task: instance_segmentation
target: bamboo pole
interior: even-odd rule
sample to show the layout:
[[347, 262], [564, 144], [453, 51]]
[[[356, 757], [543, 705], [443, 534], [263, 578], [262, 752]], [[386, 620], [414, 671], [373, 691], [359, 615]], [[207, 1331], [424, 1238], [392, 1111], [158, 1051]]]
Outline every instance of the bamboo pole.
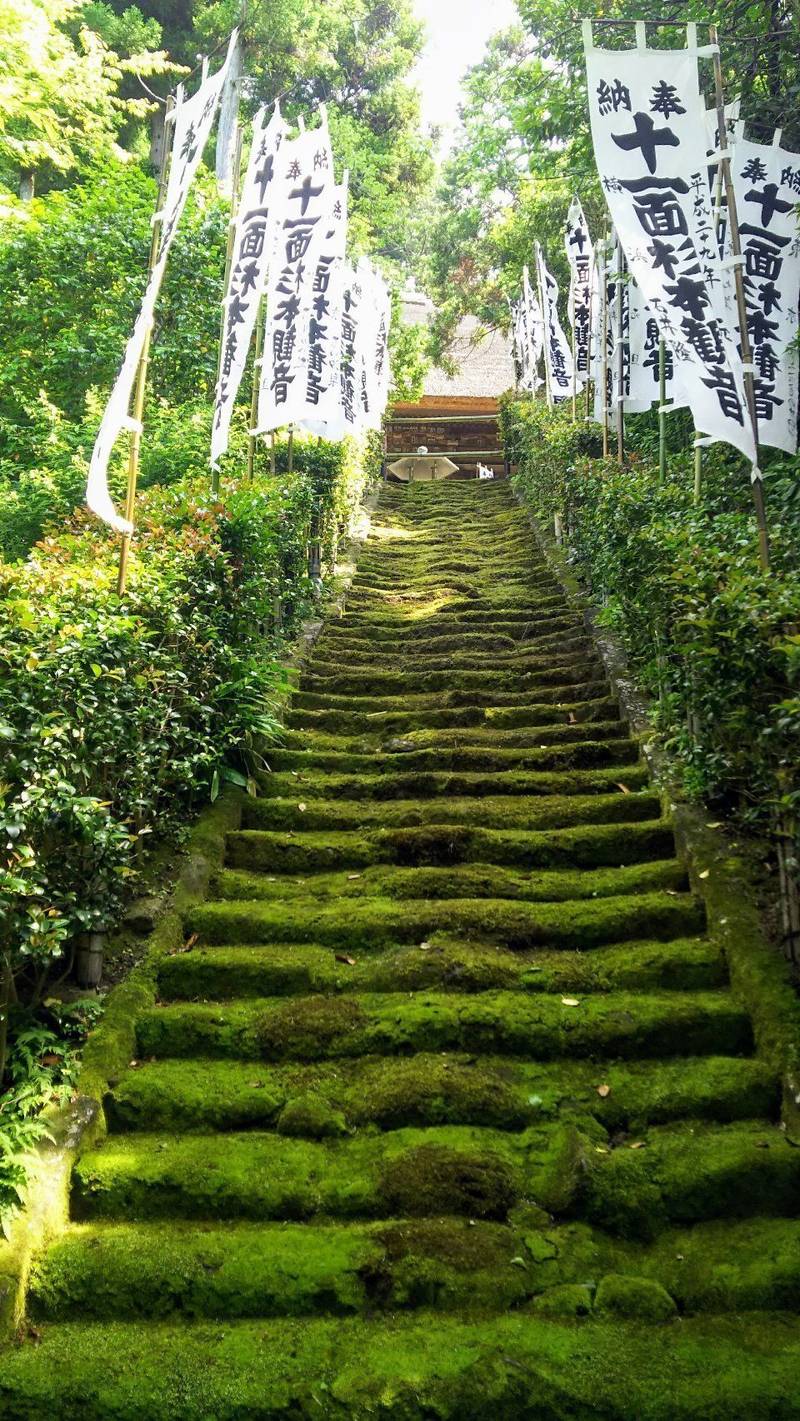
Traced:
[[607, 262], [609, 237], [607, 231], [603, 241], [602, 253], [601, 290], [602, 320], [601, 325], [601, 365], [603, 404], [603, 456], [607, 459], [609, 452], [608, 366], [608, 295]]
[[[232, 178], [232, 189], [230, 215], [226, 247], [224, 286], [224, 295], [220, 323], [220, 336], [219, 347], [221, 353], [224, 348], [228, 306], [229, 284], [232, 267], [239, 193], [242, 139], [241, 128], [237, 125], [236, 129]], [[220, 472], [218, 465], [212, 466], [211, 485], [213, 497], [218, 496], [220, 489]]]
[[625, 373], [624, 350], [624, 301], [623, 280], [625, 273], [624, 256], [621, 243], [617, 234], [617, 386], [615, 413], [617, 444], [617, 460], [620, 465], [624, 465], [624, 383]]
[[293, 470], [294, 456], [294, 430], [293, 425], [290, 425], [288, 432], [288, 473], [292, 474]]
[[270, 473], [273, 478], [276, 473], [276, 437], [274, 429], [270, 434]]
[[[709, 38], [715, 49], [713, 60], [717, 117], [720, 139], [720, 165], [722, 169], [732, 253], [734, 258], [741, 258], [741, 243], [735, 194], [731, 171], [731, 164], [724, 110], [724, 101], [721, 63], [716, 25], [710, 25]], [[741, 262], [737, 261], [734, 267], [737, 308], [740, 334], [741, 357], [744, 367], [744, 385], [755, 448], [754, 472], [758, 467], [759, 441], [752, 352], [749, 336], [743, 274]], [[760, 565], [763, 571], [770, 571], [770, 550], [762, 480], [760, 474], [751, 478], [751, 488], [758, 528]]]
[[[146, 333], [137, 370], [132, 411], [134, 425], [130, 437], [124, 517], [133, 526], [141, 447], [142, 425], [152, 333], [152, 322]], [[164, 143], [159, 172], [156, 216], [153, 223], [147, 270], [148, 281], [156, 265], [161, 235], [163, 205], [166, 197], [170, 157], [170, 150], [167, 133], [174, 114], [175, 102], [171, 95], [167, 102]], [[117, 586], [118, 595], [122, 598], [126, 589], [128, 564], [133, 532], [123, 534], [119, 555]]]
[[247, 475], [248, 482], [252, 482], [254, 475], [255, 456], [257, 437], [255, 433], [257, 418], [261, 363], [264, 335], [265, 301], [262, 296], [256, 320], [255, 346], [251, 390], [250, 414], [248, 434]]
[[660, 337], [658, 350], [659, 366], [659, 482], [663, 484], [666, 477], [666, 413], [665, 409], [666, 393], [666, 347], [663, 337]]

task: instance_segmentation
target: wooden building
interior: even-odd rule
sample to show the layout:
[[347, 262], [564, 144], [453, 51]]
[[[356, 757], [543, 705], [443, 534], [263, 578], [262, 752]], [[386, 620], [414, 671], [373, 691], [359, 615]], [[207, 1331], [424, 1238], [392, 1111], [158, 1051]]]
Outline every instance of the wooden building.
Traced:
[[[498, 478], [506, 475], [498, 421], [498, 397], [515, 386], [515, 378], [509, 338], [501, 332], [484, 332], [476, 318], [468, 317], [461, 321], [451, 352], [455, 374], [433, 368], [428, 374], [421, 399], [414, 403], [395, 403], [386, 422], [387, 464], [425, 446], [431, 455], [444, 454], [459, 467], [452, 478], [475, 478], [478, 462], [490, 467]], [[403, 319], [410, 324], [426, 323], [431, 313], [430, 301], [412, 287], [404, 294]]]

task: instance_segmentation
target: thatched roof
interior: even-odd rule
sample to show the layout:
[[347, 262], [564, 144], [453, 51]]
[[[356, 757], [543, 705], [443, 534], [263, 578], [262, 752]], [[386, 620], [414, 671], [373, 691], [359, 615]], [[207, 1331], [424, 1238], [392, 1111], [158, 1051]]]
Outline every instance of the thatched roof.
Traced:
[[449, 353], [456, 367], [455, 375], [450, 376], [438, 368], [431, 369], [425, 378], [424, 392], [427, 397], [496, 397], [515, 385], [515, 374], [509, 338], [501, 332], [485, 332], [476, 318], [470, 316], [462, 319]]

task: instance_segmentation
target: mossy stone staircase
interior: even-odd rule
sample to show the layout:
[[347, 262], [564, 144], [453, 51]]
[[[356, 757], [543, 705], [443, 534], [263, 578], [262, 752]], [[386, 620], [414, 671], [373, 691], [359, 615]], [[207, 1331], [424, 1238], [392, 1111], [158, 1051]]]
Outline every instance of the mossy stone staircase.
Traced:
[[641, 759], [584, 627], [540, 556], [507, 484], [452, 484], [386, 488], [343, 615], [327, 626], [304, 673], [260, 798], [248, 800], [209, 901], [186, 916], [187, 949], [161, 959], [158, 1003], [137, 1020], [137, 1057], [107, 1099], [108, 1137], [74, 1169], [70, 1226], [37, 1263], [29, 1292], [35, 1335], [0, 1359], [0, 1416], [12, 1418], [403, 1418], [625, 1418], [653, 1421], [800, 1416], [800, 1227], [800, 1153], [780, 1130], [777, 1072], [755, 1052], [748, 1005], [735, 996]]

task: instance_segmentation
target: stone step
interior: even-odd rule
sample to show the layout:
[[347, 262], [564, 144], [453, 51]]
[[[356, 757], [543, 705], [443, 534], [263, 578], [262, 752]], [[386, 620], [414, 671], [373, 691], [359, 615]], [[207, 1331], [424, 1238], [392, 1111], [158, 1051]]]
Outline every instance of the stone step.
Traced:
[[682, 1314], [800, 1309], [800, 1222], [766, 1218], [669, 1231], [645, 1249], [580, 1225], [525, 1227], [447, 1217], [433, 1220], [408, 1219], [377, 1223], [184, 1225], [178, 1228], [161, 1223], [73, 1225], [36, 1266], [32, 1282], [31, 1302], [36, 1320], [163, 1320], [175, 1317], [232, 1319], [333, 1314], [340, 1317], [429, 1308], [438, 1313], [506, 1312], [537, 1300], [555, 1299], [557, 1288], [584, 1287], [590, 1306], [605, 1274], [651, 1280], [667, 1292]]
[[614, 993], [592, 995], [564, 1002], [560, 996], [509, 991], [486, 991], [475, 994], [426, 991], [415, 993], [363, 993], [359, 998], [322, 996], [221, 1002], [187, 1002], [158, 1006], [143, 1012], [137, 1023], [137, 1057], [214, 1057], [260, 1061], [320, 1061], [376, 1055], [402, 1057], [414, 1052], [459, 1051], [525, 1056], [535, 1061], [617, 1056], [626, 1059], [680, 1055], [750, 1053], [753, 1036], [748, 1016], [728, 992]]
[[[503, 706], [455, 705], [439, 702], [416, 709], [403, 709], [408, 698], [399, 698], [397, 709], [388, 710], [356, 711], [340, 706], [335, 709], [308, 709], [296, 697], [297, 707], [287, 711], [286, 724], [290, 729], [350, 736], [369, 735], [400, 736], [416, 731], [481, 727], [501, 731], [511, 729], [528, 729], [548, 724], [572, 724], [611, 720], [619, 710], [617, 701], [606, 693], [605, 686], [594, 685], [581, 688], [571, 688], [569, 696], [562, 698], [559, 692], [549, 702], [540, 690], [536, 700], [526, 704], [517, 697], [517, 704]], [[318, 700], [317, 705], [330, 704], [330, 697]]]
[[306, 800], [298, 793], [291, 799], [268, 798], [248, 799], [243, 808], [243, 827], [277, 830], [335, 830], [367, 828], [409, 828], [433, 825], [469, 826], [479, 824], [485, 828], [542, 830], [566, 828], [586, 824], [637, 822], [661, 816], [660, 798], [650, 789], [625, 793], [620, 790], [614, 793], [582, 795], [498, 796], [386, 801]]
[[563, 665], [553, 664], [536, 671], [486, 669], [482, 670], [397, 671], [346, 672], [337, 667], [327, 668], [317, 660], [312, 669], [302, 671], [299, 690], [336, 695], [357, 696], [400, 696], [457, 690], [519, 693], [545, 687], [563, 689], [574, 686], [581, 689], [603, 683], [603, 667], [599, 661]]
[[373, 761], [373, 774], [338, 775], [324, 770], [308, 770], [301, 775], [278, 772], [257, 774], [259, 789], [269, 798], [287, 799], [300, 794], [307, 800], [365, 802], [422, 800], [432, 798], [532, 797], [607, 794], [619, 788], [624, 793], [645, 790], [649, 785], [649, 774], [643, 762], [629, 761], [623, 764], [585, 768], [543, 770], [510, 768], [490, 771], [427, 770], [401, 772], [385, 771], [378, 761]]
[[621, 1237], [651, 1239], [670, 1224], [682, 1224], [757, 1215], [797, 1217], [800, 1207], [800, 1151], [773, 1122], [756, 1120], [722, 1125], [698, 1121], [684, 1121], [652, 1128], [645, 1133], [640, 1149], [634, 1150], [630, 1143], [605, 1154], [588, 1152], [588, 1169], [580, 1187], [580, 1216]]
[[452, 771], [468, 772], [583, 769], [601, 766], [619, 766], [636, 763], [639, 751], [638, 742], [623, 736], [594, 738], [594, 731], [584, 728], [584, 739], [575, 739], [570, 742], [511, 747], [489, 743], [416, 747], [413, 743], [401, 751], [384, 749], [377, 759], [374, 751], [358, 753], [308, 748], [303, 750], [269, 749], [270, 771], [294, 773], [299, 782], [303, 782], [305, 773], [323, 771], [330, 773], [362, 775], [418, 772], [441, 773]]
[[245, 829], [227, 834], [227, 863], [234, 867], [271, 872], [305, 873], [320, 870], [361, 870], [377, 863], [426, 867], [467, 863], [488, 863], [532, 870], [581, 870], [637, 864], [674, 855], [674, 834], [669, 822], [654, 816], [649, 820], [600, 824], [535, 832], [495, 830], [463, 824], [385, 830], [378, 828], [365, 833], [333, 831], [318, 832]]
[[526, 690], [504, 690], [491, 687], [464, 689], [456, 687], [394, 695], [361, 695], [297, 689], [292, 698], [293, 713], [307, 710], [359, 713], [364, 724], [372, 723], [378, 715], [388, 716], [394, 713], [408, 711], [468, 709], [480, 708], [482, 713], [479, 719], [489, 723], [505, 713], [530, 709], [534, 713], [542, 711], [545, 721], [551, 707], [556, 707], [565, 721], [572, 714], [578, 718], [578, 707], [595, 699], [610, 701], [606, 681], [598, 681], [566, 686], [539, 686]]
[[308, 902], [332, 904], [344, 900], [390, 899], [396, 901], [493, 898], [517, 901], [555, 903], [664, 891], [685, 892], [689, 886], [685, 867], [675, 859], [650, 861], [619, 868], [556, 870], [526, 873], [489, 864], [478, 864], [406, 868], [381, 866], [366, 869], [357, 874], [343, 871], [299, 877], [229, 868], [218, 871], [212, 881], [212, 896], [217, 899]]
[[489, 723], [452, 729], [445, 728], [411, 731], [402, 736], [386, 735], [337, 736], [313, 731], [300, 732], [288, 729], [282, 731], [280, 747], [269, 750], [270, 763], [285, 750], [310, 758], [317, 754], [373, 755], [376, 749], [387, 755], [408, 753], [419, 750], [440, 750], [445, 756], [461, 749], [479, 748], [499, 751], [515, 749], [546, 749], [551, 746], [572, 745], [579, 743], [596, 743], [622, 739], [638, 744], [631, 739], [627, 722], [620, 719], [581, 721], [574, 723], [554, 723], [524, 728], [498, 729]]
[[314, 900], [310, 894], [295, 902], [258, 899], [204, 902], [186, 914], [187, 931], [198, 934], [203, 945], [284, 942], [319, 942], [351, 952], [401, 943], [420, 943], [437, 931], [489, 939], [514, 950], [541, 947], [584, 950], [612, 943], [651, 938], [665, 941], [705, 930], [705, 903], [693, 894], [652, 890], [646, 893], [550, 903], [507, 900], [500, 898], [454, 898], [435, 900], [352, 899], [343, 914], [335, 902]]
[[288, 1221], [319, 1218], [344, 1219], [392, 1218], [397, 1216], [434, 1217], [445, 1212], [469, 1218], [505, 1220], [511, 1208], [532, 1194], [548, 1202], [559, 1199], [574, 1170], [564, 1128], [545, 1123], [516, 1134], [479, 1127], [406, 1128], [389, 1132], [322, 1141], [258, 1132], [219, 1134], [133, 1134], [109, 1136], [99, 1148], [83, 1154], [73, 1172], [71, 1209], [76, 1220], [146, 1221], [150, 1219]]
[[543, 1064], [508, 1057], [421, 1053], [412, 1057], [369, 1057], [303, 1066], [209, 1058], [146, 1060], [125, 1075], [105, 1101], [111, 1131], [174, 1132], [277, 1130], [281, 1135], [319, 1139], [344, 1137], [363, 1127], [391, 1130], [406, 1126], [471, 1125], [518, 1131], [545, 1119], [599, 1124], [615, 1135], [685, 1118], [723, 1122], [752, 1117], [778, 1118], [779, 1084], [765, 1062], [720, 1056], [637, 1061], [589, 1061], [566, 1059]]
[[423, 946], [393, 945], [355, 957], [315, 943], [276, 943], [266, 947], [234, 945], [179, 950], [160, 959], [157, 981], [162, 999], [211, 1000], [303, 994], [413, 991], [472, 992], [503, 988], [532, 992], [583, 993], [635, 989], [689, 991], [724, 986], [728, 979], [721, 952], [706, 938], [675, 939], [670, 942], [636, 942], [595, 949], [590, 953], [511, 951], [491, 943], [472, 942], [435, 932]]

